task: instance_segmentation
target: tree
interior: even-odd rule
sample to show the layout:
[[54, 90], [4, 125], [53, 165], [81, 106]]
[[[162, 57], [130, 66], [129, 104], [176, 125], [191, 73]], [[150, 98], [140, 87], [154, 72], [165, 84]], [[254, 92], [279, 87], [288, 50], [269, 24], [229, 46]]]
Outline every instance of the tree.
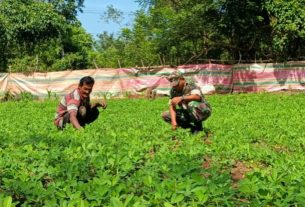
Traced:
[[270, 60], [283, 61], [291, 59], [298, 59], [303, 56], [305, 51], [304, 40], [305, 16], [303, 10], [305, 5], [305, 1], [290, 0], [286, 1], [280, 0], [276, 1], [266, 0], [209, 0], [205, 1], [195, 0], [163, 0], [159, 1], [151, 0], [136, 0], [147, 12], [150, 27], [152, 31], [151, 37], [155, 39], [158, 45], [158, 53], [165, 57], [169, 54], [173, 54], [184, 63], [196, 62], [201, 59], [222, 59], [226, 60], [233, 59], [232, 63], [242, 61], [250, 62], [254, 60]]
[[4, 53], [2, 53], [2, 68], [7, 68], [7, 59], [11, 57], [15, 53], [23, 54], [24, 52], [31, 53], [34, 51], [35, 45], [39, 44], [49, 39], [60, 36], [60, 35], [65, 29], [65, 21], [63, 17], [53, 10], [52, 5], [34, 1], [10, 0], [4, 0], [0, 2], [0, 24], [2, 29], [1, 42], [3, 46]]
[[84, 5], [84, 1], [86, 0], [41, 0], [42, 2], [46, 2], [53, 5], [54, 9], [61, 15], [65, 17], [68, 22], [73, 22], [78, 21], [76, 17], [77, 17], [77, 11], [83, 12], [82, 11], [82, 9]]
[[274, 59], [279, 61], [283, 60], [296, 59], [304, 59], [305, 51], [305, 14], [303, 9], [305, 6], [305, 1], [303, 0], [273, 1], [267, 0], [265, 6], [268, 11], [269, 18], [272, 29], [272, 48], [274, 52]]
[[83, 0], [71, 0], [67, 1], [57, 0], [41, 1], [33, 0], [2, 0], [0, 3], [0, 41], [3, 51], [0, 55], [1, 67], [4, 72], [10, 66], [12, 71], [55, 70], [68, 68], [73, 69], [85, 68], [89, 66], [88, 58], [89, 50], [92, 50], [93, 41], [91, 36], [82, 28], [80, 23], [76, 17], [76, 13], [83, 5]]

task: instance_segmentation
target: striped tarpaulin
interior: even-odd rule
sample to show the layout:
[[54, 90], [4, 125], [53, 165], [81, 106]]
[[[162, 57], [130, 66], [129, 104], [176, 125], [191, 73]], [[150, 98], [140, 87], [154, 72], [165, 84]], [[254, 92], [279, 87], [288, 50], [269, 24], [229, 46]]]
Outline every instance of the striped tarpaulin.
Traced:
[[202, 64], [198, 65], [189, 65], [181, 66], [177, 67], [180, 69], [184, 69], [187, 75], [192, 77], [198, 86], [200, 86], [203, 93], [210, 93], [214, 92], [219, 93], [230, 93], [232, 89], [232, 65], [210, 64]]
[[280, 64], [251, 64], [233, 65], [233, 92], [260, 92], [264, 91], [269, 92], [284, 90], [305, 90], [305, 63], [299, 62], [290, 62], [292, 63]]
[[39, 97], [45, 97], [51, 94], [62, 95], [67, 93], [76, 88], [81, 77], [89, 75], [93, 77], [96, 81], [94, 86], [92, 95], [97, 97], [106, 96], [124, 96], [128, 94], [138, 94], [143, 92], [149, 88], [154, 90], [158, 94], [169, 94], [170, 86], [166, 77], [171, 73], [176, 70], [182, 71], [187, 79], [192, 79], [202, 90], [204, 94], [211, 93], [251, 92], [265, 91], [269, 92], [283, 90], [305, 90], [305, 63], [299, 62], [294, 63], [278, 64], [242, 64], [234, 65], [212, 64], [184, 65], [174, 68], [156, 68], [144, 69], [131, 68], [109, 69], [94, 69], [39, 73], [35, 73], [28, 75], [20, 73], [0, 73], [0, 93], [4, 93], [8, 91], [13, 94], [18, 94], [22, 92], [28, 92]]
[[4, 94], [7, 90], [8, 80], [8, 73], [0, 73], [0, 94]]

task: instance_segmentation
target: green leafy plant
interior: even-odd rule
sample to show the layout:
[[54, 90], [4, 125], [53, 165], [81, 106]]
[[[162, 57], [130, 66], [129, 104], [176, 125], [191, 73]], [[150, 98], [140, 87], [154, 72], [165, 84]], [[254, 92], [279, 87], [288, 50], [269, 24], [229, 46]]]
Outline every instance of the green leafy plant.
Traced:
[[184, 129], [179, 128], [173, 132], [170, 126], [161, 119], [160, 113], [168, 108], [168, 98], [157, 98], [153, 101], [145, 99], [110, 99], [106, 110], [101, 111], [98, 119], [81, 131], [76, 131], [69, 124], [64, 131], [58, 131], [52, 122], [53, 115], [59, 100], [48, 99], [39, 102], [35, 101], [5, 102], [0, 105], [1, 126], [0, 131], [0, 206], [119, 206], [290, 206], [302, 206], [304, 202], [304, 181], [303, 170], [305, 166], [304, 156], [305, 142], [303, 138], [304, 132], [302, 123], [304, 111], [304, 93], [281, 93], [273, 94], [263, 93], [257, 94], [212, 95], [207, 97], [213, 108], [213, 114], [204, 124], [206, 131], [195, 135]]

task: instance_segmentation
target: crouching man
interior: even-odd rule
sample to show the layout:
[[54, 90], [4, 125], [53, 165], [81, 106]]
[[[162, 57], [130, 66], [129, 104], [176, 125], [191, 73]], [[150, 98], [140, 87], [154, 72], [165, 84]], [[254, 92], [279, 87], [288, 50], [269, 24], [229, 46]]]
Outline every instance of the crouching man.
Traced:
[[91, 76], [86, 76], [82, 78], [81, 77], [78, 87], [68, 94], [63, 97], [60, 102], [57, 108], [55, 115], [54, 123], [58, 129], [64, 130], [66, 123], [71, 123], [74, 128], [79, 129], [92, 122], [96, 120], [99, 115], [98, 107], [106, 108], [106, 104], [105, 100], [100, 103], [96, 103], [92, 105], [90, 103], [90, 94], [94, 85], [94, 80]]
[[203, 130], [203, 123], [211, 114], [211, 107], [204, 97], [199, 87], [197, 87], [193, 82], [187, 82], [183, 75], [178, 71], [174, 71], [168, 78], [171, 86], [169, 106], [169, 111], [163, 112], [162, 117], [166, 122], [171, 123], [172, 129], [175, 130], [179, 127], [186, 128], [190, 128], [192, 133], [197, 133]]

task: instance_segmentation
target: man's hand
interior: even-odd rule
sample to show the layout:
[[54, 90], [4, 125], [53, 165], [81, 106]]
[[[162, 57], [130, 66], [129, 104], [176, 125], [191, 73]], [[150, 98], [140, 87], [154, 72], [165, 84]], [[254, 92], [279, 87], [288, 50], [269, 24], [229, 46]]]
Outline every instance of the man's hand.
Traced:
[[183, 98], [181, 97], [175, 97], [171, 99], [171, 105], [175, 106], [183, 101]]
[[70, 121], [74, 128], [77, 129], [81, 129], [82, 128], [80, 124], [79, 123], [78, 119], [77, 118], [77, 112], [75, 111], [71, 111], [70, 114]]
[[[170, 111], [171, 121], [172, 130], [176, 130], [177, 126], [176, 116], [176, 112], [175, 105], [172, 103], [171, 103], [169, 111]], [[173, 102], [174, 97], [172, 100]]]
[[107, 104], [105, 100], [103, 100], [100, 102], [100, 106], [104, 109], [108, 108], [107, 107]]
[[102, 102], [98, 102], [93, 105], [92, 108], [95, 107], [103, 107], [101, 108], [106, 109], [107, 105], [106, 101], [104, 100], [100, 101]]
[[176, 130], [177, 129], [177, 125], [173, 124], [172, 125], [172, 130]]

